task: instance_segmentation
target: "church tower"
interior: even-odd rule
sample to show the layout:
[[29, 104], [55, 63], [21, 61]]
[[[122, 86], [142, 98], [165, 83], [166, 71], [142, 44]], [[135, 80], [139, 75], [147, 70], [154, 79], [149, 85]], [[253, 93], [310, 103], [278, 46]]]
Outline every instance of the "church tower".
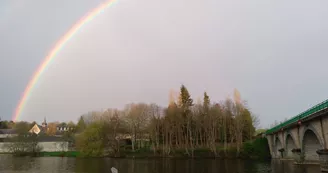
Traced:
[[47, 125], [46, 118], [44, 118], [44, 122], [42, 123], [42, 127], [45, 129], [47, 129]]

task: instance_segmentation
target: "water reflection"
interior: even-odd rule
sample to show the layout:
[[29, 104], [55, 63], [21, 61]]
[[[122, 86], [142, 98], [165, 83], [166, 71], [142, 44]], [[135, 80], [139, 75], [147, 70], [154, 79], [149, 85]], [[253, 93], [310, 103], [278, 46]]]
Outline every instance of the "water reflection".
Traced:
[[306, 166], [294, 165], [292, 161], [283, 161], [275, 160], [259, 162], [252, 161], [234, 160], [206, 159], [134, 159], [113, 159], [109, 158], [97, 159], [85, 159], [45, 157], [40, 158], [22, 157], [18, 158], [7, 155], [0, 155], [0, 172], [17, 173], [57, 172], [64, 173], [110, 173], [111, 166], [118, 169], [119, 173], [219, 173], [217, 172], [224, 173], [316, 173], [321, 171], [318, 165]]

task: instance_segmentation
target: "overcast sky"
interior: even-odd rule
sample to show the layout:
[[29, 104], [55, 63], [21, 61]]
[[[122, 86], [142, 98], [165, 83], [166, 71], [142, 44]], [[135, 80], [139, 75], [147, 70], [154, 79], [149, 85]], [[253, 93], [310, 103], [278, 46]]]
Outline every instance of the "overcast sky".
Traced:
[[[64, 47], [44, 73], [35, 87], [19, 120], [39, 121], [46, 117], [48, 121], [60, 120], [58, 121], [76, 120], [82, 114], [92, 110], [99, 110], [111, 107], [120, 107], [131, 102], [155, 102], [163, 106], [167, 105], [169, 92], [172, 88], [178, 90], [181, 84], [185, 84], [195, 100], [202, 96], [202, 92], [207, 91], [213, 101], [219, 101], [232, 94], [234, 87], [239, 90], [243, 99], [247, 100], [252, 111], [260, 117], [262, 127], [267, 127], [275, 121], [291, 117], [326, 99], [328, 92], [328, 58], [327, 9], [328, 1], [324, 0], [300, 0], [294, 1], [258, 0], [118, 0], [116, 4], [107, 9], [100, 15], [88, 24]], [[0, 115], [2, 119], [10, 119], [25, 88], [33, 73], [56, 42], [78, 19], [101, 3], [103, 0], [61, 0], [53, 1], [35, 0], [31, 1], [9, 0], [0, 0]]]

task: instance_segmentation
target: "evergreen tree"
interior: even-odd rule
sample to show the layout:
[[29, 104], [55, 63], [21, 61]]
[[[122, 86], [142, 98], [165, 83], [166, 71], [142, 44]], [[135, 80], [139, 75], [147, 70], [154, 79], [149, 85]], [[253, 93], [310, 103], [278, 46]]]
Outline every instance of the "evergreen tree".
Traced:
[[180, 95], [179, 106], [182, 110], [182, 113], [184, 117], [188, 116], [189, 115], [191, 106], [193, 106], [193, 99], [191, 99], [191, 97], [187, 89], [183, 84], [180, 89]]
[[204, 92], [203, 105], [204, 109], [204, 113], [207, 114], [209, 110], [210, 104], [210, 99], [206, 92]]
[[76, 128], [77, 132], [81, 132], [85, 130], [86, 126], [85, 122], [84, 121], [83, 117], [82, 115], [79, 119], [78, 124], [77, 122]]

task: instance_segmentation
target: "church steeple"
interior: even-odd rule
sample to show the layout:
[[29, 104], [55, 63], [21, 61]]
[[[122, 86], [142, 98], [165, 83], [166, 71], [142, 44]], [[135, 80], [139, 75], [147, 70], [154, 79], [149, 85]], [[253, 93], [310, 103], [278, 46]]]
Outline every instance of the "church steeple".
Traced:
[[44, 116], [44, 122], [42, 123], [42, 127], [45, 127], [43, 128], [47, 127], [47, 125], [46, 118]]

